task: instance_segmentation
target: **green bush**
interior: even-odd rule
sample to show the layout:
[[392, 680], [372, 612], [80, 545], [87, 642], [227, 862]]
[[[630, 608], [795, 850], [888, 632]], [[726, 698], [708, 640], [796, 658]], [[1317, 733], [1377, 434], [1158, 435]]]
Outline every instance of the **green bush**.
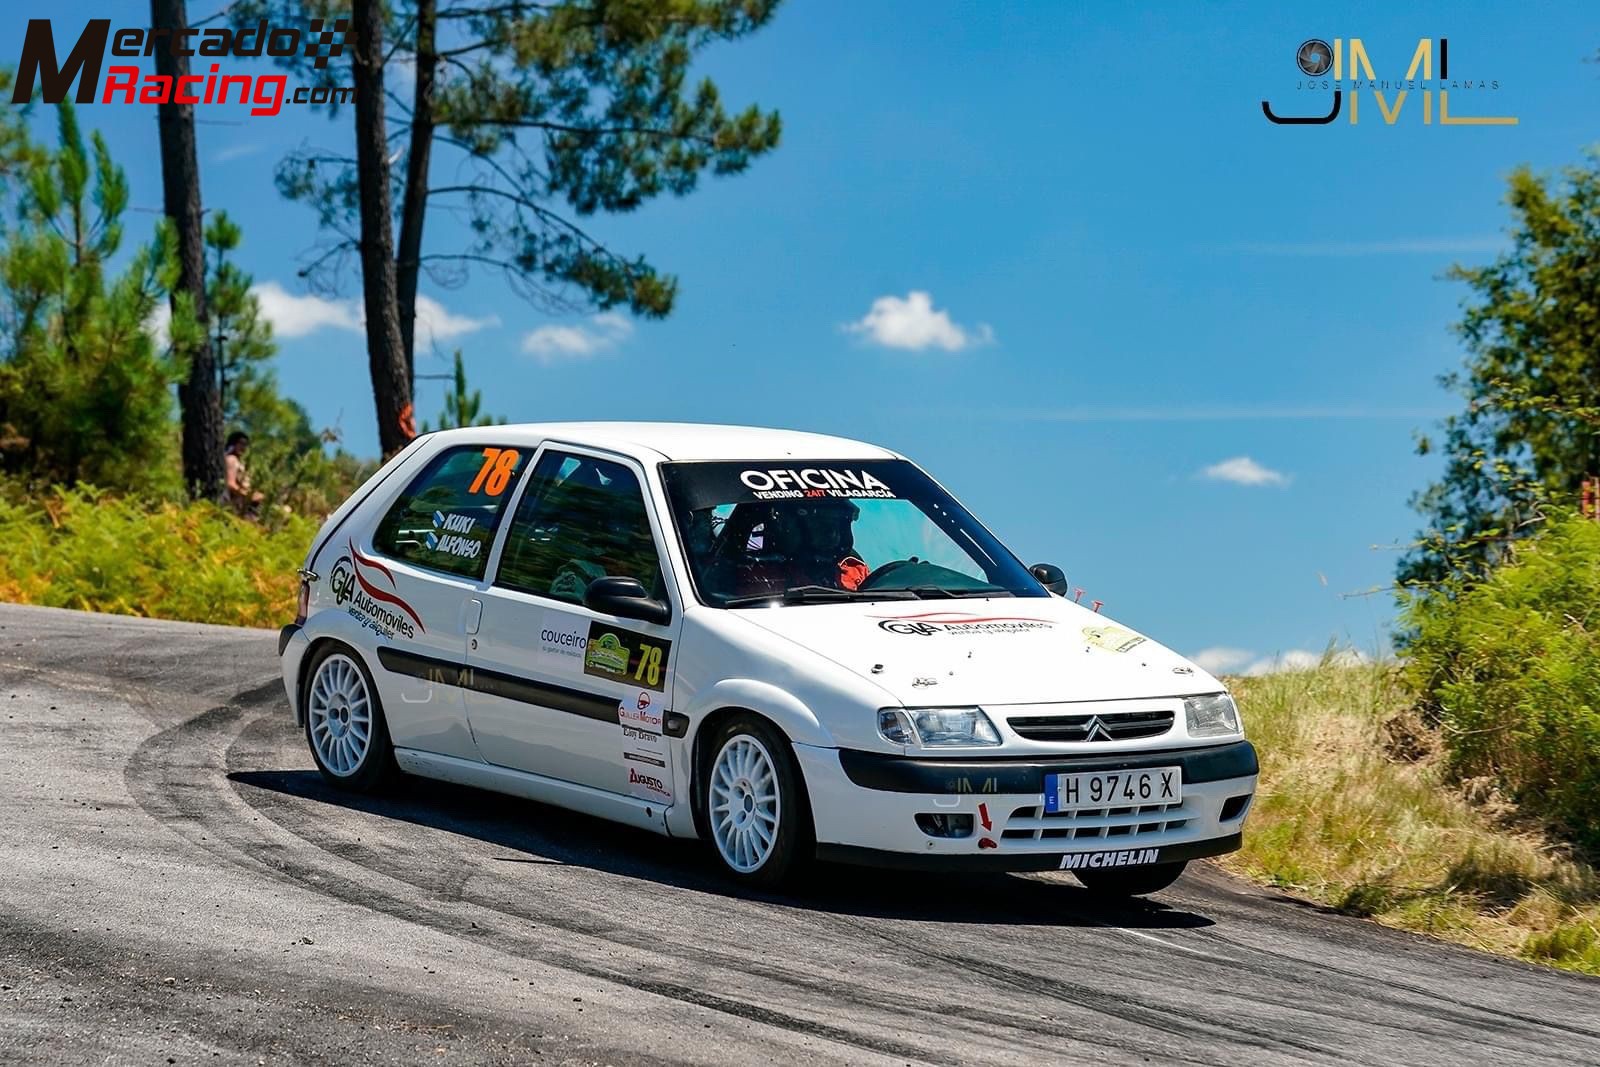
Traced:
[[1404, 622], [1411, 632], [1407, 671], [1428, 719], [1440, 725], [1449, 772], [1458, 779], [1487, 778], [1516, 800], [1523, 811], [1546, 819], [1552, 826], [1590, 849], [1600, 848], [1600, 634], [1590, 627], [1600, 600], [1600, 524], [1571, 516], [1554, 520], [1539, 536], [1517, 544], [1510, 559], [1479, 583], [1448, 587], [1412, 597], [1404, 607]]
[[143, 502], [88, 488], [56, 489], [34, 496], [12, 483], [0, 487], [0, 600], [123, 614], [244, 626], [277, 626], [292, 619], [298, 593], [297, 571], [317, 529], [318, 520], [297, 515], [279, 516], [269, 527], [242, 519], [210, 503]]

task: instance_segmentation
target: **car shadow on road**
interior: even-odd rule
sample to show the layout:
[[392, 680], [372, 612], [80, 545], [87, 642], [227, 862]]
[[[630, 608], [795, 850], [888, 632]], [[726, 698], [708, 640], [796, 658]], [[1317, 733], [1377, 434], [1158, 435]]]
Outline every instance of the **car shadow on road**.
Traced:
[[332, 806], [481, 841], [510, 853], [488, 857], [494, 862], [576, 866], [707, 894], [760, 900], [775, 905], [854, 916], [962, 924], [1119, 927], [1137, 929], [1188, 929], [1215, 925], [1210, 917], [1165, 905], [1159, 898], [1107, 901], [1093, 896], [1063, 875], [953, 874], [896, 871], [818, 863], [794, 890], [778, 893], [750, 891], [727, 882], [703, 847], [540, 803], [469, 787], [410, 777], [390, 792], [371, 795], [349, 793], [331, 786], [313, 769], [234, 771], [227, 775], [245, 801], [260, 808], [248, 790], [264, 790], [281, 798]]

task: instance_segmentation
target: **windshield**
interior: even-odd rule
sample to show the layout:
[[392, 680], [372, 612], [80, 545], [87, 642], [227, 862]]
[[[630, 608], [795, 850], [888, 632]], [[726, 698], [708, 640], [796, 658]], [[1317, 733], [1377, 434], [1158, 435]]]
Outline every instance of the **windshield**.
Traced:
[[661, 467], [668, 496], [698, 594], [707, 605], [722, 607], [855, 600], [1049, 595], [1021, 564], [966, 511], [916, 466], [904, 460], [804, 461], [791, 460], [669, 463]]

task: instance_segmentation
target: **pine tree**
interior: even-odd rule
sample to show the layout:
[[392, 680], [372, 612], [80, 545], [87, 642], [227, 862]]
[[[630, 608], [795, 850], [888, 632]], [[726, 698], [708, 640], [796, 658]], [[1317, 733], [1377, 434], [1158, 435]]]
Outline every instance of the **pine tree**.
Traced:
[[277, 352], [269, 321], [262, 316], [259, 303], [251, 289], [254, 279], [229, 258], [242, 242], [242, 230], [224, 211], [213, 213], [204, 231], [208, 262], [207, 289], [218, 368], [217, 388], [225, 426], [230, 430], [241, 430], [250, 435], [256, 467], [266, 466], [273, 456], [291, 459], [321, 447], [321, 439], [301, 404], [280, 394], [276, 375], [270, 364]]
[[[364, 0], [355, 4], [356, 40], [336, 62], [300, 55], [278, 59], [311, 86], [357, 85], [355, 152], [296, 151], [279, 164], [278, 183], [283, 195], [314, 207], [326, 236], [304, 274], [329, 289], [346, 274], [352, 253], [361, 256], [371, 362], [382, 433], [388, 434], [392, 309], [397, 318], [406, 382], [413, 376], [417, 283], [424, 272], [440, 285], [461, 284], [473, 269], [498, 271], [516, 292], [544, 307], [625, 307], [638, 316], [663, 317], [672, 311], [678, 281], [640, 256], [621, 253], [587, 230], [581, 220], [598, 213], [626, 214], [659, 195], [691, 193], [703, 174], [734, 175], [779, 144], [780, 117], [753, 105], [730, 114], [710, 79], [691, 84], [687, 75], [696, 51], [753, 33], [770, 21], [778, 0], [578, 0], [544, 3], [393, 1], [382, 8]], [[236, 26], [317, 16], [330, 23], [343, 12], [330, 0], [239, 0], [228, 9]], [[430, 206], [464, 215], [470, 236], [452, 247], [423, 241]], [[388, 221], [389, 153], [403, 145], [404, 177], [399, 184], [398, 236], [391, 246]], [[410, 101], [384, 91], [383, 59], [409, 61], [415, 71]], [[393, 257], [392, 270], [373, 261], [382, 251]]]
[[[214, 355], [206, 325], [208, 315], [205, 288], [200, 178], [195, 141], [194, 105], [176, 94], [157, 108], [162, 169], [164, 210], [173, 227], [178, 273], [172, 299], [175, 314], [180, 293], [199, 325], [183, 355], [188, 367], [187, 380], [179, 384], [178, 395], [182, 418], [182, 456], [185, 486], [195, 499], [222, 499], [225, 477], [222, 417], [215, 386]], [[188, 31], [185, 0], [151, 0], [151, 27], [175, 40]], [[155, 50], [154, 63], [157, 73], [181, 85], [189, 73], [189, 57], [176, 49], [163, 47]]]
[[[7, 346], [0, 354], [0, 466], [44, 481], [86, 482], [109, 488], [172, 493], [179, 486], [172, 389], [187, 369], [158, 349], [147, 326], [177, 278], [172, 229], [164, 219], [151, 243], [136, 249], [120, 273], [110, 273], [124, 242], [122, 217], [128, 201], [128, 183], [97, 132], [86, 146], [71, 102], [58, 105], [58, 147], [28, 160], [13, 206], [17, 220], [0, 251], [0, 337]], [[171, 328], [175, 338], [194, 328], [186, 299], [180, 301]]]
[[[452, 384], [452, 390], [444, 397], [444, 408], [439, 417], [438, 425], [430, 428], [440, 430], [463, 427], [492, 425], [505, 420], [480, 414], [482, 399], [481, 390], [469, 390], [462, 352], [458, 349], [454, 352]], [[422, 427], [422, 432], [428, 432], [430, 427], [425, 423]]]

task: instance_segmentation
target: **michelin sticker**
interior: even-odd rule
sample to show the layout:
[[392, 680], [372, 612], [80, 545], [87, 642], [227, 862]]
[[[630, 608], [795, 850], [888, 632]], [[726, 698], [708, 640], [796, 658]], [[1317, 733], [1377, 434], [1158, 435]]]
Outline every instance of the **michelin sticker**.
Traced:
[[618, 717], [622, 740], [622, 754], [628, 795], [639, 799], [652, 800], [665, 805], [672, 804], [672, 779], [662, 731], [663, 713], [649, 692], [641, 689], [635, 697], [626, 697], [618, 704]]
[[1059, 870], [1098, 869], [1125, 866], [1140, 866], [1159, 862], [1160, 850], [1152, 848], [1068, 854], [1063, 856]]

